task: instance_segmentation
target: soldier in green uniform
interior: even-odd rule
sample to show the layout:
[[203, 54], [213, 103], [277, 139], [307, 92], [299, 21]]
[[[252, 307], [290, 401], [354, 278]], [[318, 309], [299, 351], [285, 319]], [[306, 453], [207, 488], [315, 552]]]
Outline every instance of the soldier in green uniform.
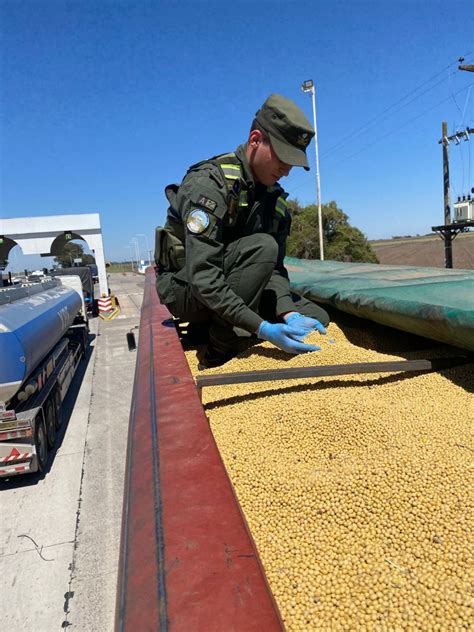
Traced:
[[303, 342], [303, 338], [314, 329], [324, 334], [329, 321], [328, 313], [314, 303], [294, 294], [290, 289], [284, 258], [291, 221], [286, 202], [287, 194], [277, 181], [287, 176], [293, 166], [301, 166], [309, 171], [306, 149], [314, 135], [314, 130], [304, 114], [293, 102], [274, 93], [265, 102], [254, 118], [247, 142], [231, 153], [220, 155], [191, 166], [180, 185], [169, 185], [165, 191], [170, 205], [165, 226], [156, 230], [155, 258], [157, 266], [156, 286], [159, 297], [173, 315], [186, 322], [203, 324], [208, 330], [209, 342], [198, 354], [201, 368], [220, 366], [258, 338], [269, 341], [287, 353], [297, 354], [320, 349]]

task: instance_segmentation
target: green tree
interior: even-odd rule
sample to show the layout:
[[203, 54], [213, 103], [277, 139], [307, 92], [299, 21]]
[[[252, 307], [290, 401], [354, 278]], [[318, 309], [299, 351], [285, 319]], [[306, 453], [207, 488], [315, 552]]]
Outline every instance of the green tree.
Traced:
[[[350, 262], [362, 262], [379, 263], [378, 259], [364, 234], [358, 229], [350, 225], [349, 218], [342, 210], [338, 208], [336, 202], [332, 201], [322, 206], [324, 254], [325, 259]], [[298, 258], [309, 259], [320, 259], [318, 209], [314, 204], [302, 208], [297, 200], [289, 200], [289, 209], [293, 218], [291, 232], [287, 244], [287, 254]]]
[[95, 263], [95, 258], [91, 255], [84, 253], [84, 249], [82, 245], [77, 243], [69, 242], [65, 244], [62, 254], [55, 256], [55, 262], [62, 267], [69, 267], [74, 266], [74, 259], [79, 258], [83, 259], [81, 265], [86, 265], [90, 263]]

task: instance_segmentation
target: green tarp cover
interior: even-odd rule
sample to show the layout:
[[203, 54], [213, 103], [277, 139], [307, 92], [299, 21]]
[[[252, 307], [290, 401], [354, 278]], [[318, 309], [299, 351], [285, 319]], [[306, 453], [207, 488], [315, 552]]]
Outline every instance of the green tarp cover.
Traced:
[[318, 302], [329, 304], [343, 311], [386, 325], [469, 350], [474, 351], [474, 270], [451, 270], [436, 268], [306, 260], [287, 258], [285, 264], [289, 274], [292, 289]]

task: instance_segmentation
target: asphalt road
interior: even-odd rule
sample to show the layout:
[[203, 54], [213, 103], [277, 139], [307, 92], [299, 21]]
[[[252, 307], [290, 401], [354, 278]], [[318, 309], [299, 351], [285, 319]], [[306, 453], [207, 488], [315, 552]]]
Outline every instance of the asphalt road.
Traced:
[[91, 343], [88, 355], [83, 361], [67, 396], [64, 409], [65, 419], [64, 427], [49, 458], [48, 470], [44, 476], [30, 475], [0, 481], [0, 528], [1, 621], [2, 628], [28, 632], [58, 632], [65, 629], [83, 632], [106, 632], [113, 631], [127, 436], [136, 354], [127, 350], [126, 333], [139, 322], [144, 283], [143, 276], [110, 274], [109, 282], [111, 290], [119, 297], [121, 312], [114, 320], [107, 322], [97, 318], [90, 321]]

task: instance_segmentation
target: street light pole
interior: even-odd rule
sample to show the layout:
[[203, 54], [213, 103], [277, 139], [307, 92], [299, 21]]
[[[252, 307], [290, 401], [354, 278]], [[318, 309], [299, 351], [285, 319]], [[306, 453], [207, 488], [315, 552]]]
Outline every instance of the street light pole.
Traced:
[[320, 260], [324, 260], [324, 247], [323, 236], [322, 213], [321, 201], [320, 180], [319, 166], [318, 141], [316, 110], [315, 87], [312, 80], [305, 80], [301, 87], [304, 93], [310, 92], [312, 96], [313, 117], [315, 134], [315, 146], [316, 168], [316, 183], [317, 195], [318, 213], [319, 235], [320, 256]]
[[132, 268], [132, 273], [134, 270], [134, 262], [132, 250], [132, 246], [129, 244], [127, 244], [126, 247], [130, 249], [130, 253]]
[[148, 265], [151, 266], [151, 259], [149, 246], [148, 241], [146, 234], [138, 234], [135, 236], [140, 237], [144, 237], [145, 239], [146, 248], [146, 252], [148, 255]]
[[137, 271], [140, 264], [140, 260], [141, 258], [138, 244], [138, 240], [136, 238], [132, 238], [130, 242], [134, 244], [136, 257], [137, 263]]

